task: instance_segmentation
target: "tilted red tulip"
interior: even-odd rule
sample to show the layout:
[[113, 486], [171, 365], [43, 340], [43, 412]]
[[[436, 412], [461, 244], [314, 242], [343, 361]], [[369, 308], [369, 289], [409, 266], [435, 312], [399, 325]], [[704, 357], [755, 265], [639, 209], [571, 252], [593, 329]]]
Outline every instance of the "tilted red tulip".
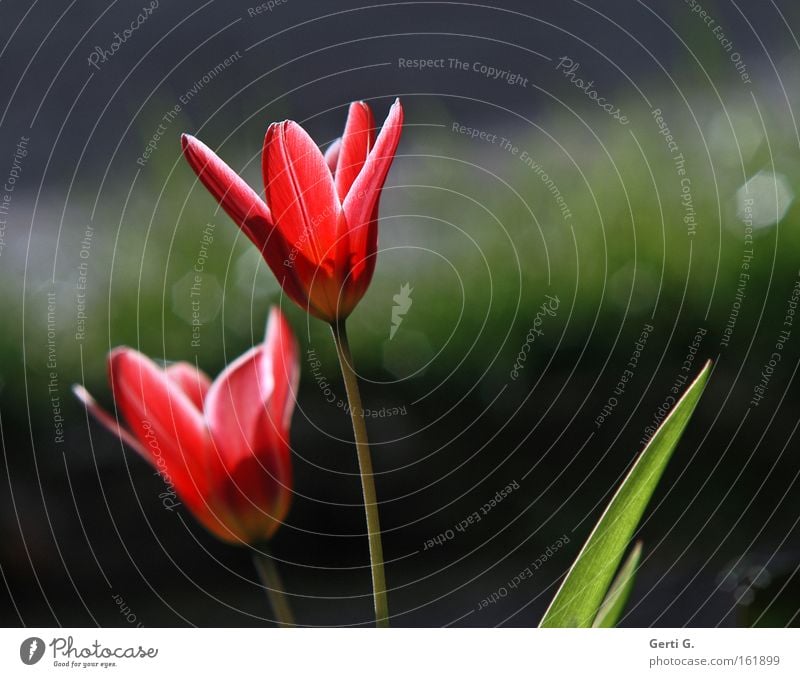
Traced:
[[222, 540], [234, 543], [251, 543], [270, 538], [286, 516], [290, 505], [292, 477], [289, 443], [289, 429], [299, 373], [297, 345], [288, 323], [277, 308], [272, 308], [264, 342], [233, 361], [213, 383], [204, 373], [184, 361], [162, 368], [136, 350], [122, 346], [111, 351], [108, 358], [109, 375], [116, 405], [128, 428], [121, 427], [115, 417], [102, 409], [82, 386], [73, 387], [76, 394], [98, 420], [155, 467], [164, 479], [171, 482], [183, 503], [206, 528]]
[[343, 136], [331, 145], [324, 156], [301, 126], [291, 121], [270, 124], [264, 141], [262, 165], [266, 202], [208, 147], [190, 135], [182, 135], [183, 152], [195, 173], [228, 214], [259, 249], [288, 296], [310, 313], [331, 323], [346, 318], [364, 295], [374, 272], [377, 248], [377, 222], [379, 198], [399, 141], [403, 119], [403, 110], [398, 99], [393, 105], [376, 139], [373, 114], [365, 102], [351, 103]]

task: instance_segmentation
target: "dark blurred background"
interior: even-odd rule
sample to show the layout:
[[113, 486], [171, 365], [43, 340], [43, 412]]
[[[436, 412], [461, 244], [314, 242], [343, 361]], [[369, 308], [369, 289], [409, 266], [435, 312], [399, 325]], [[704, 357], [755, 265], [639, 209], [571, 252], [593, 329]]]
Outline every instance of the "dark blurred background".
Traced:
[[[381, 204], [380, 256], [373, 284], [348, 325], [368, 407], [402, 412], [370, 420], [394, 625], [535, 625], [669, 394], [708, 359], [715, 360], [713, 379], [640, 527], [644, 558], [623, 626], [797, 625], [800, 605], [797, 412], [800, 327], [784, 323], [800, 273], [798, 95], [800, 10], [794, 2], [428, 2], [372, 3], [287, 0], [280, 4], [156, 2], [145, 22], [113, 50], [115, 38], [150, 2], [3, 3], [0, 9], [0, 180], [14, 182], [0, 213], [1, 350], [0, 623], [7, 625], [264, 625], [271, 619], [247, 551], [219, 544], [185, 513], [164, 510], [153, 470], [93, 422], [70, 394], [71, 383], [82, 383], [110, 408], [104, 357], [111, 346], [130, 344], [158, 359], [195, 361], [211, 375], [261, 338], [269, 304], [283, 304], [304, 348], [316, 351], [335, 402], [319, 386], [307, 360], [292, 430], [297, 492], [289, 518], [271, 543], [301, 624], [369, 624], [371, 612], [367, 546], [349, 421], [337, 401], [345, 396], [327, 328], [287, 303], [259, 255], [203, 189], [180, 157], [180, 132], [197, 134], [258, 189], [260, 144], [269, 122], [291, 117], [324, 146], [340, 134], [350, 100], [368, 99], [381, 123], [394, 97], [402, 98], [407, 122]], [[213, 224], [213, 244], [204, 263], [200, 339], [193, 344], [189, 288], [206, 224]], [[510, 373], [546, 295], [559, 298], [516, 379]], [[519, 487], [466, 531], [454, 529], [508, 484]], [[784, 328], [789, 331], [761, 402], [750, 402]], [[390, 340], [393, 298], [408, 282], [413, 302]], [[532, 578], [512, 590], [507, 582], [549, 550], [554, 553]], [[646, 326], [647, 340], [623, 390], [617, 386]], [[627, 125], [600, 109], [589, 90], [619, 109]], [[412, 59], [443, 59], [441, 67], [405, 68]], [[481, 602], [502, 588], [509, 594], [480, 611]], [[481, 64], [507, 74], [495, 79], [481, 72]], [[120, 597], [136, 619], [120, 613]]]

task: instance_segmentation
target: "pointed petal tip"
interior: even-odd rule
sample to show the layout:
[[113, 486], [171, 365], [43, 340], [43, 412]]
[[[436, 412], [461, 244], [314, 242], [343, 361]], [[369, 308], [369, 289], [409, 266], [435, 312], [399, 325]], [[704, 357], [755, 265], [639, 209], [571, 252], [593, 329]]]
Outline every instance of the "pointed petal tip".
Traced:
[[144, 445], [142, 445], [134, 435], [123, 427], [117, 417], [112, 415], [102, 408], [84, 386], [80, 384], [72, 384], [72, 390], [79, 401], [83, 404], [90, 415], [107, 430], [118, 437], [129, 447], [135, 451], [148, 462], [152, 462], [151, 457]]
[[286, 127], [287, 125], [294, 124], [298, 124], [288, 119], [278, 121], [274, 121], [269, 124], [267, 130], [267, 134], [272, 130]]
[[273, 305], [269, 309], [267, 321], [265, 328], [264, 336], [266, 341], [270, 335], [281, 319], [281, 315], [279, 310], [277, 306]]
[[269, 308], [268, 319], [265, 330], [265, 343], [268, 343], [278, 335], [287, 336], [292, 342], [294, 338], [291, 328], [285, 315], [278, 305], [274, 305]]
[[186, 133], [182, 133], [180, 138], [181, 142], [181, 149], [184, 155], [185, 155], [191, 151], [193, 146], [194, 146], [199, 142], [193, 135]]
[[324, 158], [332, 174], [335, 174], [336, 169], [340, 152], [341, 151], [342, 137], [338, 137], [325, 149]]
[[107, 358], [107, 361], [110, 367], [113, 363], [117, 363], [126, 358], [133, 353], [134, 354], [139, 353], [134, 349], [124, 345], [122, 346], [118, 346], [109, 351]]
[[275, 407], [273, 413], [276, 421], [280, 420], [288, 434], [292, 414], [294, 409], [299, 380], [300, 369], [298, 359], [299, 347], [296, 338], [286, 317], [278, 306], [274, 305], [270, 309], [264, 342], [260, 346], [263, 350], [263, 356], [268, 362], [273, 373], [273, 382], [277, 386], [272, 394]]
[[399, 97], [395, 99], [395, 100], [390, 109], [389, 115], [395, 114], [399, 116], [398, 124], [402, 123], [403, 118], [404, 114], [404, 109], [401, 102]]
[[111, 418], [100, 406], [88, 390], [81, 384], [76, 383], [72, 385], [72, 391], [75, 396], [91, 415], [106, 426], [112, 428], [112, 432], [116, 432], [109, 422]]
[[71, 390], [78, 400], [86, 406], [90, 406], [90, 403], [94, 402], [94, 399], [85, 387], [81, 384], [76, 383], [71, 385]]
[[113, 348], [107, 355], [107, 368], [112, 388], [116, 397], [119, 388], [124, 388], [126, 383], [130, 381], [134, 375], [140, 379], [142, 369], [146, 364], [163, 373], [162, 367], [154, 362], [150, 357], [133, 348], [124, 345]]
[[270, 143], [272, 138], [277, 134], [283, 134], [285, 125], [291, 121], [287, 120], [275, 121], [269, 124], [265, 133], [264, 140], [264, 149], [266, 150]]
[[183, 154], [187, 154], [199, 146], [203, 145], [197, 138], [192, 135], [188, 133], [181, 133], [181, 146]]

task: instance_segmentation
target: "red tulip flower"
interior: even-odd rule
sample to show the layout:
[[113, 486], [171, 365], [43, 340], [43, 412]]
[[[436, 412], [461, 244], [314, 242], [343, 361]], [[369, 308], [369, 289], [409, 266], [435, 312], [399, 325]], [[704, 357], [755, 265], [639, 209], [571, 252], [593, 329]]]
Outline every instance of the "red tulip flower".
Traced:
[[264, 342], [232, 362], [213, 383], [203, 372], [184, 361], [162, 368], [136, 350], [122, 346], [111, 351], [108, 358], [109, 375], [116, 404], [128, 428], [120, 426], [117, 418], [102, 409], [81, 385], [73, 389], [95, 418], [134, 449], [169, 482], [185, 505], [206, 528], [225, 542], [250, 543], [270, 538], [286, 516], [290, 505], [292, 477], [289, 443], [289, 428], [299, 373], [297, 345], [286, 320], [277, 308], [272, 308]]
[[343, 136], [329, 147], [324, 156], [303, 128], [291, 121], [270, 124], [265, 137], [262, 158], [266, 202], [210, 149], [194, 137], [184, 134], [181, 139], [184, 155], [201, 181], [228, 214], [259, 249], [288, 296], [312, 315], [332, 323], [347, 318], [364, 294], [373, 276], [377, 249], [377, 222], [379, 198], [399, 141], [403, 119], [403, 111], [399, 99], [393, 105], [376, 139], [373, 114], [365, 102], [351, 103]]

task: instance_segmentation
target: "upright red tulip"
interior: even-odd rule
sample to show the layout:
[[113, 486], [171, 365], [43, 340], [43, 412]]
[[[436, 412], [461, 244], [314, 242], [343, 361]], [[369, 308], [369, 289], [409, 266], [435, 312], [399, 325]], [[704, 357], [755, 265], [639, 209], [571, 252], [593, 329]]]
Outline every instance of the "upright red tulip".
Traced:
[[365, 102], [351, 103], [343, 136], [331, 145], [324, 156], [301, 126], [291, 121], [270, 124], [264, 141], [262, 164], [266, 202], [210, 149], [197, 139], [187, 134], [182, 135], [183, 152], [195, 173], [228, 214], [259, 249], [288, 296], [310, 313], [329, 322], [345, 319], [364, 295], [374, 272], [377, 248], [377, 222], [379, 198], [399, 141], [403, 119], [403, 110], [398, 99], [393, 105], [376, 139], [373, 114]]
[[264, 342], [233, 361], [213, 383], [204, 373], [184, 361], [162, 368], [136, 350], [122, 346], [111, 351], [108, 358], [109, 375], [116, 405], [128, 428], [121, 427], [116, 418], [102, 409], [81, 385], [73, 390], [97, 419], [154, 466], [161, 476], [173, 485], [178, 496], [201, 523], [216, 536], [231, 543], [250, 543], [271, 537], [286, 516], [290, 505], [292, 477], [289, 443], [289, 428], [299, 373], [297, 345], [286, 320], [277, 308], [272, 308]]

